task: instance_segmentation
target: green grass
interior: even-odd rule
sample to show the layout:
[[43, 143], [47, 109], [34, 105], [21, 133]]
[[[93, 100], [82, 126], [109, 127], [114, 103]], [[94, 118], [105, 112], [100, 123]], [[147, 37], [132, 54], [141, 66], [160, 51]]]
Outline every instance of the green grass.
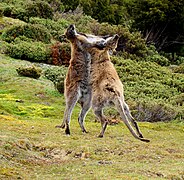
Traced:
[[55, 126], [61, 123], [65, 106], [64, 97], [57, 92], [51, 82], [42, 77], [37, 80], [18, 76], [16, 72], [16, 67], [28, 64], [30, 62], [15, 60], [0, 54], [0, 179], [49, 179], [66, 179], [64, 180], [72, 179], [76, 180], [81, 179], [103, 180], [110, 179], [168, 179], [184, 179], [184, 123], [175, 121], [167, 123], [138, 123], [145, 137], [152, 141], [148, 143], [141, 142], [132, 137], [123, 123], [108, 126], [105, 136], [103, 139], [96, 138], [100, 131], [100, 123], [96, 122], [93, 113], [90, 111], [86, 118], [85, 124], [89, 134], [82, 133], [78, 124], [77, 119], [80, 110], [79, 106], [75, 107], [72, 117], [71, 124], [71, 136], [66, 136], [63, 129], [56, 129]]

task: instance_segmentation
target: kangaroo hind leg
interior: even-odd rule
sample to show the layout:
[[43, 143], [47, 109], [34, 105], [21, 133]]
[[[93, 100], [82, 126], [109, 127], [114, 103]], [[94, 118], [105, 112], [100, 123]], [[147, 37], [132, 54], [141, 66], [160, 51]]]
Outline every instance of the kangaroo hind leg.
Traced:
[[76, 91], [70, 92], [68, 96], [66, 96], [66, 105], [64, 115], [63, 121], [61, 125], [56, 126], [56, 128], [65, 128], [65, 133], [69, 135], [70, 134], [70, 130], [69, 125], [71, 117], [72, 111], [78, 100], [79, 96], [78, 91], [77, 93], [77, 89]]
[[103, 114], [103, 113], [102, 109], [94, 109], [94, 112], [97, 118], [100, 120], [102, 128], [100, 133], [98, 137], [102, 138], [104, 135], [108, 122]]
[[87, 132], [84, 126], [84, 120], [87, 113], [91, 106], [91, 94], [88, 94], [87, 97], [82, 100], [79, 101], [79, 104], [80, 102], [82, 108], [78, 118], [78, 121], [83, 133], [87, 133]]

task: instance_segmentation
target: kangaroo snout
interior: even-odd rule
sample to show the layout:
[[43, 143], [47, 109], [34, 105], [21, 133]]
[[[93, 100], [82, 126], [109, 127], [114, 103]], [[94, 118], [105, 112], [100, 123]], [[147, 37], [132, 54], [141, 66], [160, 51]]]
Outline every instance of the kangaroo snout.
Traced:
[[104, 40], [102, 40], [96, 43], [96, 47], [101, 50], [103, 50], [107, 45], [106, 41]]

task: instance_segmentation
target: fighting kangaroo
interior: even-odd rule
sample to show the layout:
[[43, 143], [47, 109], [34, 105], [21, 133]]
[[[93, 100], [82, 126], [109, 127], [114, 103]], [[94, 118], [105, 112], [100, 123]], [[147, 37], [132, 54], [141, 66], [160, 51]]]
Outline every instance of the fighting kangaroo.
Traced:
[[71, 117], [72, 111], [78, 101], [81, 106], [81, 111], [78, 120], [81, 128], [83, 132], [87, 132], [84, 126], [83, 122], [87, 113], [91, 106], [91, 101], [92, 97], [90, 81], [91, 62], [91, 58], [90, 54], [86, 51], [89, 48], [94, 47], [101, 48], [100, 45], [101, 47], [100, 41], [104, 39], [100, 38], [93, 38], [93, 36], [89, 36], [88, 39], [82, 34], [76, 32], [75, 26], [74, 25], [70, 25], [67, 29], [65, 33], [66, 38], [70, 41], [71, 45], [71, 54], [70, 65], [69, 65], [67, 74], [65, 79], [64, 86], [65, 87], [64, 92], [66, 103], [66, 104], [63, 121], [61, 125], [55, 127], [60, 128], [65, 128], [66, 126], [65, 132], [66, 134], [70, 134], [70, 130], [69, 125]]
[[[115, 105], [122, 119], [134, 137], [142, 141], [149, 142], [149, 140], [143, 138], [143, 137], [136, 122], [130, 113], [128, 105], [124, 102], [123, 86], [113, 65], [110, 60], [109, 50], [116, 48], [119, 37], [116, 35], [110, 37], [102, 38], [95, 36], [77, 33], [73, 25], [72, 28], [68, 28], [66, 33], [66, 37], [71, 41], [73, 48], [72, 58], [81, 60], [80, 56], [84, 62], [90, 62], [88, 67], [86, 70], [86, 66], [77, 66], [84, 69], [78, 69], [78, 71], [86, 72], [87, 79], [86, 84], [88, 88], [82, 92], [87, 96], [82, 96], [82, 104], [88, 102], [87, 105], [89, 106], [83, 106], [79, 117], [79, 123], [83, 131], [86, 132], [83, 124], [83, 120], [85, 116], [91, 105], [91, 97], [92, 99], [92, 107], [96, 116], [98, 117], [102, 125], [102, 129], [99, 137], [103, 137], [106, 128], [108, 123], [103, 113], [103, 107], [110, 105]], [[69, 125], [69, 121], [73, 107], [81, 95], [78, 85], [74, 86], [73, 84], [72, 93], [65, 88], [66, 93], [65, 94], [66, 99], [71, 99], [71, 103], [66, 103], [66, 108], [63, 122], [61, 126], [58, 126], [64, 128], [66, 124], [66, 134], [70, 134]], [[76, 71], [75, 68], [68, 68], [72, 71]], [[131, 124], [136, 128], [137, 134], [134, 130]], [[67, 87], [67, 77], [64, 86]], [[73, 80], [71, 78], [71, 83]], [[67, 97], [72, 97], [72, 99]], [[83, 81], [79, 81], [80, 83]], [[82, 84], [84, 85], [84, 81]]]
[[[99, 137], [103, 137], [105, 130], [107, 126], [108, 122], [104, 115], [103, 114], [103, 109], [104, 107], [114, 105], [118, 111], [123, 121], [128, 128], [132, 135], [136, 138], [142, 141], [149, 142], [149, 140], [148, 139], [144, 139], [142, 133], [141, 133], [137, 124], [130, 112], [129, 108], [124, 99], [123, 85], [118, 75], [114, 66], [110, 60], [109, 51], [110, 50], [115, 50], [117, 46], [118, 39], [119, 39], [118, 35], [113, 35], [115, 36], [109, 37], [107, 38], [104, 43], [104, 47], [105, 48], [101, 49], [95, 47], [91, 47], [88, 51], [90, 53], [91, 57], [91, 75], [90, 80], [92, 87], [92, 108], [95, 114], [101, 122], [102, 128], [101, 132], [99, 136]], [[136, 133], [131, 125], [132, 124], [136, 130]]]

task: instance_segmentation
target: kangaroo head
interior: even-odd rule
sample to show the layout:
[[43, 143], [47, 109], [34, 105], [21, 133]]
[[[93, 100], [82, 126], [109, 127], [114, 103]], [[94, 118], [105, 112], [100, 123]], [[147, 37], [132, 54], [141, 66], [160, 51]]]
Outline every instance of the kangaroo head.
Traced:
[[77, 31], [75, 27], [75, 25], [70, 25], [66, 30], [64, 34], [65, 37], [73, 44], [77, 44], [79, 46], [83, 46], [83, 49], [86, 48], [85, 50], [89, 47], [94, 47], [94, 46], [98, 48], [98, 44], [99, 44], [99, 48], [102, 48], [102, 44], [98, 43], [106, 40], [103, 39], [103, 38], [96, 36], [86, 34], [78, 32]]
[[119, 38], [119, 37], [117, 34], [112, 36], [103, 36], [103, 37], [91, 35], [92, 34], [86, 34], [78, 32], [77, 31], [75, 27], [75, 25], [70, 25], [66, 30], [64, 36], [70, 41], [72, 45], [72, 52], [77, 52], [75, 51], [81, 52], [85, 54], [87, 53], [91, 55], [92, 55], [92, 59], [98, 60], [101, 55], [104, 54], [103, 58], [105, 58], [105, 56], [109, 56], [109, 51], [113, 51], [116, 49]]
[[94, 45], [88, 48], [88, 52], [90, 53], [91, 57], [91, 61], [92, 63], [96, 63], [106, 61], [108, 61], [106, 60], [110, 61], [110, 53], [111, 51], [115, 51], [115, 49], [116, 49], [119, 38], [119, 37], [116, 33], [115, 35], [107, 37], [108, 38], [103, 38], [102, 40], [98, 41], [96, 41]]
[[95, 50], [102, 53], [108, 51], [114, 51], [116, 50], [119, 38], [119, 35], [115, 34], [116, 35], [106, 37], [102, 37], [104, 38], [100, 41], [97, 41], [95, 47], [94, 45], [93, 51], [95, 51]]

